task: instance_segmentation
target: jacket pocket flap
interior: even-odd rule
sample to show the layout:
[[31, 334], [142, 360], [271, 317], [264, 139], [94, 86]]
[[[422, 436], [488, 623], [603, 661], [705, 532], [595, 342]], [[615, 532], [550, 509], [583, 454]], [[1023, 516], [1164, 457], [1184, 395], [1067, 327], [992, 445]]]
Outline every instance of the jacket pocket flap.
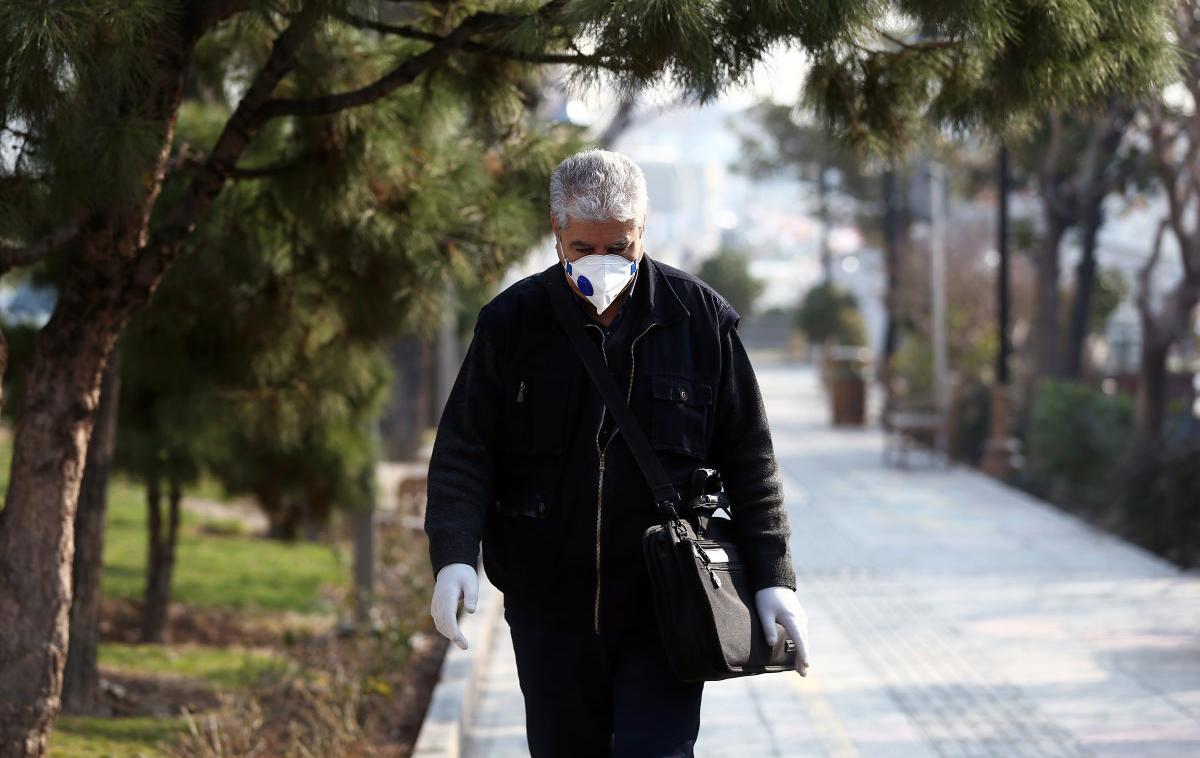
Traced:
[[533, 492], [519, 492], [506, 494], [496, 498], [493, 505], [501, 512], [507, 515], [531, 518], [546, 518], [548, 511], [548, 506], [545, 499], [541, 494]]
[[652, 393], [654, 398], [670, 400], [690, 405], [706, 405], [712, 403], [712, 387], [710, 383], [684, 377], [658, 374], [652, 376]]

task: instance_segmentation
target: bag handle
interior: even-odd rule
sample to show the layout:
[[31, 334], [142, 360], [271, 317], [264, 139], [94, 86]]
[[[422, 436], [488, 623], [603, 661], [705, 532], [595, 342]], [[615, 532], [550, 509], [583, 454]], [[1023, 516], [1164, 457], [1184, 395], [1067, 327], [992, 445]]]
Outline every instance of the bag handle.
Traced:
[[657, 456], [651, 448], [609, 370], [602, 364], [595, 345], [586, 337], [577, 308], [570, 300], [575, 295], [568, 291], [569, 286], [564, 276], [561, 281], [553, 282], [543, 274], [538, 274], [541, 284], [546, 288], [558, 319], [595, 385], [599, 390], [605, 405], [614, 417], [653, 493], [656, 511], [677, 521], [680, 497]]

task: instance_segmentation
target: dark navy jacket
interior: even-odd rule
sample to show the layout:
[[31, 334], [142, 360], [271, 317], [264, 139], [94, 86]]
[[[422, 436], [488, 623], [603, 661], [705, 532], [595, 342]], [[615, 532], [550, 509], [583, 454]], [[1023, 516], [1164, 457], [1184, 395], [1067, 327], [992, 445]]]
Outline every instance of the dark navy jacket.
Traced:
[[657, 520], [648, 484], [559, 323], [539, 277], [565, 288], [579, 304], [579, 324], [593, 339], [666, 470], [685, 498], [691, 471], [702, 465], [721, 471], [747, 564], [756, 588], [795, 585], [783, 491], [758, 383], [736, 329], [741, 316], [718, 292], [697, 277], [643, 255], [632, 288], [609, 330], [591, 317], [592, 310], [573, 291], [559, 262], [506, 288], [480, 310], [470, 345], [442, 415], [429, 464], [425, 526], [434, 575], [449, 562], [477, 566], [481, 539], [484, 568], [493, 584], [504, 593], [505, 605], [553, 611], [560, 622], [583, 625], [599, 633], [618, 633], [652, 621], [648, 579], [641, 552], [642, 533]]

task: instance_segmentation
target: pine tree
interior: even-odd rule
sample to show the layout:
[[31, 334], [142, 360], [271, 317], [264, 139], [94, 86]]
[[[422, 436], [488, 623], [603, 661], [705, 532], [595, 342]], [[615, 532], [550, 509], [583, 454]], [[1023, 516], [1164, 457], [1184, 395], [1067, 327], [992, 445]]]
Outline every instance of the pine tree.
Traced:
[[[744, 78], [774, 42], [795, 42], [811, 52], [816, 65], [810, 83], [837, 134], [871, 145], [903, 141], [924, 121], [952, 124], [1016, 124], [1045, 108], [1156, 80], [1167, 60], [1162, 0], [1106, 0], [1062, 6], [1024, 0], [966, 3], [939, 0], [752, 3], [623, 0], [351, 3], [332, 0], [98, 0], [87, 5], [0, 1], [0, 133], [6, 158], [0, 173], [0, 272], [55, 257], [64, 262], [54, 316], [38, 334], [21, 401], [9, 487], [0, 530], [0, 753], [42, 755], [59, 700], [73, 549], [71, 528], [101, 376], [118, 335], [149, 300], [225, 192], [304, 164], [325, 167], [318, 181], [294, 180], [290, 202], [319, 197], [318, 216], [338, 218], [351, 235], [389, 224], [380, 208], [427, 203], [420, 170], [411, 173], [413, 194], [378, 192], [376, 177], [393, 171], [394, 163], [365, 160], [358, 122], [365, 117], [413, 124], [412, 103], [459, 98], [477, 122], [496, 125], [495, 151], [478, 157], [502, 171], [521, 156], [508, 153], [529, 69], [553, 63], [568, 66], [576, 83], [605, 81], [623, 94], [666, 80], [703, 102]], [[476, 205], [469, 181], [448, 204], [464, 228], [520, 222], [537, 202], [510, 202], [503, 208]], [[429, 229], [392, 227], [393, 242], [442, 250], [434, 269], [462, 260], [458, 241], [438, 247]], [[876, 49], [883, 27], [892, 8], [926, 36]], [[176, 138], [181, 115], [188, 110], [209, 126], [205, 139], [186, 145]], [[487, 252], [475, 263], [486, 269], [497, 256]], [[422, 150], [414, 144], [408, 157], [420, 165]]]

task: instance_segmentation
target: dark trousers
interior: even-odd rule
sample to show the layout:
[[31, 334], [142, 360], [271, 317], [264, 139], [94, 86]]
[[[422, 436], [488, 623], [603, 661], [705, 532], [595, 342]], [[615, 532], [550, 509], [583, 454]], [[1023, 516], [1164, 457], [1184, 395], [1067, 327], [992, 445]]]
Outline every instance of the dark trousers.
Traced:
[[699, 728], [703, 682], [685, 682], [678, 679], [668, 665], [654, 618], [650, 618], [634, 632], [615, 636], [596, 635], [591, 628], [580, 628], [534, 610], [505, 607], [504, 615], [510, 626], [520, 686], [525, 702], [527, 739], [532, 758], [659, 758], [692, 756]]

